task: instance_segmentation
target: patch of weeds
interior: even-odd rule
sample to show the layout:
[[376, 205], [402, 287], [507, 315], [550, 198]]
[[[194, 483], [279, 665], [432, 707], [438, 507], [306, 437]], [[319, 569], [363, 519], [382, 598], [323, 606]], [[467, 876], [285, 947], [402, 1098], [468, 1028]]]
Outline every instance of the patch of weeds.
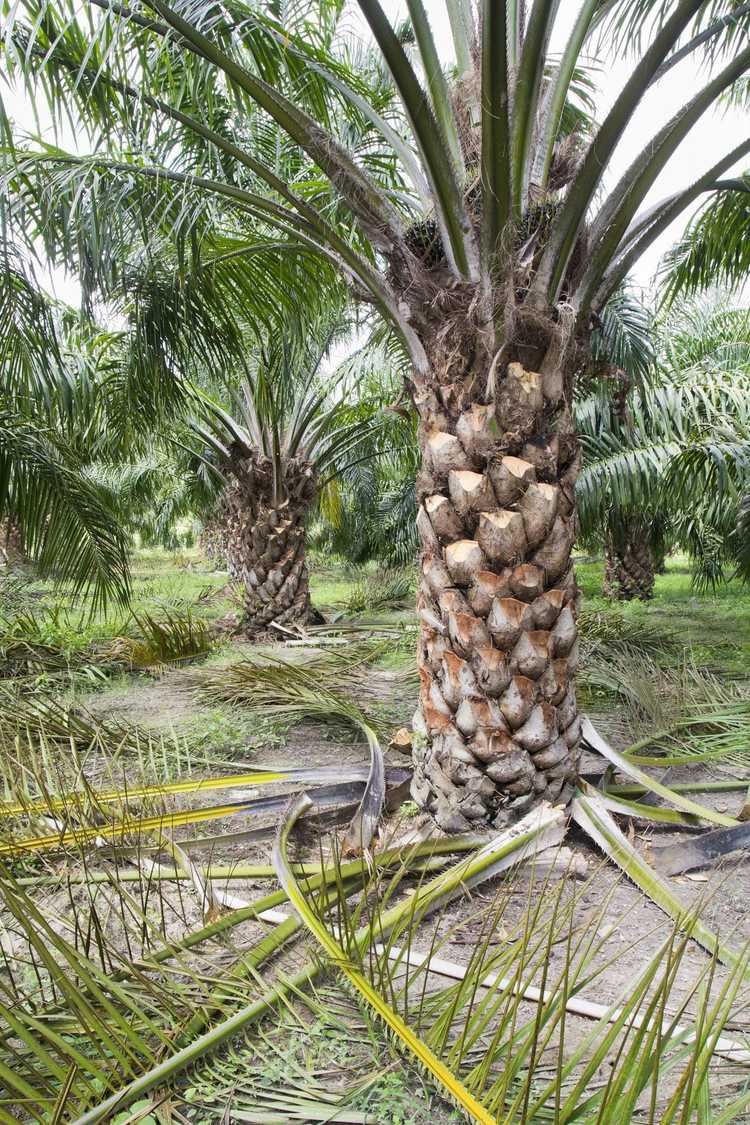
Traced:
[[375, 611], [405, 608], [411, 606], [414, 600], [416, 576], [412, 569], [397, 569], [376, 572], [372, 574], [362, 576], [354, 586], [344, 604], [345, 612], [352, 615]]
[[459, 1113], [450, 1109], [441, 1099], [439, 1110], [437, 1106], [438, 1099], [426, 1089], [416, 1092], [414, 1088], [418, 1080], [415, 1072], [406, 1072], [401, 1065], [395, 1065], [385, 1072], [368, 1094], [352, 1100], [352, 1108], [361, 1108], [372, 1114], [376, 1121], [396, 1125], [425, 1125], [438, 1122], [452, 1125], [463, 1120]]
[[262, 748], [276, 748], [284, 745], [289, 724], [268, 720], [245, 713], [240, 709], [218, 705], [211, 708], [202, 708], [182, 727], [181, 734], [191, 748], [227, 752], [241, 751], [245, 753]]
[[[262, 1120], [264, 1110], [272, 1120], [281, 1120], [287, 1110], [290, 1120], [307, 1120], [302, 1114], [307, 1099], [319, 1111], [324, 1103], [333, 1121], [346, 1118], [346, 1109], [366, 1114], [368, 1119], [386, 1125], [453, 1125], [463, 1119], [426, 1086], [420, 1073], [397, 1055], [371, 1016], [347, 997], [323, 990], [304, 998], [306, 1008], [280, 1009], [277, 1021], [262, 1035], [247, 1033], [221, 1055], [199, 1062], [181, 1095], [186, 1102], [181, 1108], [193, 1125], [210, 1125], [227, 1109], [240, 1115], [251, 1109], [254, 1120]], [[308, 1120], [323, 1120], [317, 1114]]]

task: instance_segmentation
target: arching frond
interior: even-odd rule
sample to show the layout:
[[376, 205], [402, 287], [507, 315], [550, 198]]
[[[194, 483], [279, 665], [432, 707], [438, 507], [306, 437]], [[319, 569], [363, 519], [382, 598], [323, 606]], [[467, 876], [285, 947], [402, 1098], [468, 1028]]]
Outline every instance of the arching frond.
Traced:
[[750, 272], [750, 246], [746, 235], [750, 221], [750, 176], [744, 175], [731, 190], [720, 190], [713, 193], [691, 221], [682, 237], [671, 251], [666, 255], [661, 267], [664, 298], [671, 303], [681, 294], [688, 294], [718, 286], [733, 288], [743, 283]]
[[3, 409], [0, 399], [0, 518], [11, 513], [23, 528], [25, 546], [43, 572], [70, 582], [76, 591], [91, 586], [95, 607], [112, 598], [121, 602], [127, 599], [129, 588], [126, 545], [117, 514], [110, 506], [106, 492], [82, 470], [75, 456], [56, 435], [28, 417]]
[[655, 359], [653, 333], [652, 316], [645, 302], [629, 286], [624, 285], [612, 296], [603, 309], [597, 326], [592, 336], [592, 351], [594, 358], [623, 369], [631, 380], [642, 383], [647, 377]]

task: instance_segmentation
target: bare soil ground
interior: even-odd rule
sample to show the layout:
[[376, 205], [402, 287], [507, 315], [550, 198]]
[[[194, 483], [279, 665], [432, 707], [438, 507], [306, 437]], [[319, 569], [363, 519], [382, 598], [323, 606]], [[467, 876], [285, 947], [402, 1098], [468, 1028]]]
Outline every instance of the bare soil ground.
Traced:
[[[649, 959], [657, 953], [672, 928], [668, 918], [597, 851], [596, 847], [573, 825], [566, 841], [575, 856], [574, 863], [561, 862], [545, 883], [545, 893], [554, 894], [561, 880], [569, 885], [568, 893], [579, 893], [587, 875], [590, 881], [579, 905], [584, 916], [601, 912], [600, 927], [611, 931], [607, 946], [608, 965], [581, 995], [599, 1004], [610, 1005], [625, 996]], [[668, 880], [685, 907], [700, 905], [701, 919], [730, 945], [740, 948], [750, 940], [750, 857], [747, 853], [730, 856], [720, 867]], [[188, 730], [202, 709], [191, 669], [178, 669], [154, 681], [130, 683], [88, 701], [97, 715], [126, 719], [156, 730]], [[365, 744], [312, 721], [290, 728], [281, 744], [234, 749], [238, 770], [248, 763], [276, 767], [368, 764]], [[437, 924], [441, 957], [466, 965], [476, 936], [482, 932], [482, 911], [490, 908], [501, 882], [495, 881], [464, 897], [444, 912]], [[206, 834], [231, 837], [212, 846], [209, 859], [215, 864], [268, 863], [271, 842], [236, 839], [238, 834], [264, 825], [254, 817], [239, 814], [213, 822]], [[429, 1119], [440, 1124], [456, 1120], [454, 1110], [421, 1085], [421, 1093], [415, 1087], [407, 1117], [392, 1117], [387, 1103], [373, 1120], [417, 1123]], [[651, 846], [671, 843], [685, 837], [685, 832], [625, 821], [623, 826], [637, 849], [649, 860]], [[690, 944], [674, 982], [673, 1003], [691, 995], [696, 977], [710, 958], [696, 943]], [[498, 940], [514, 926], [528, 905], [530, 889], [539, 874], [515, 878]], [[738, 774], [724, 766], [685, 767], [670, 774], [670, 781], [719, 780]], [[611, 709], [592, 716], [602, 731], [620, 750], [626, 744], [621, 715]], [[217, 888], [247, 900], [274, 889], [274, 880], [245, 882], [233, 880]], [[745, 795], [741, 793], [703, 794], [699, 798], [713, 809], [733, 815], [743, 806]], [[198, 908], [184, 909], [184, 889], [168, 935], [175, 939], [198, 923]], [[284, 790], [283, 784], [261, 790], [244, 787], [223, 792], [220, 799], [229, 803]], [[591, 1021], [572, 1016], [565, 1030], [569, 1047], [591, 1030]], [[434, 927], [427, 923], [412, 943], [417, 951], [428, 952], [434, 941]], [[242, 930], [241, 945], [250, 945], [261, 936], [262, 927], [249, 922]], [[278, 962], [285, 970], [311, 951], [304, 945]], [[601, 761], [588, 754], [581, 765], [584, 772], [601, 770]], [[407, 725], [415, 702], [407, 696], [399, 701]], [[557, 949], [549, 965], [550, 973], [561, 970], [563, 949]], [[741, 1040], [750, 1026], [740, 1019], [735, 1031]], [[404, 756], [390, 752], [389, 764], [403, 766]], [[394, 823], [401, 817], [399, 831], [412, 822], [397, 813]], [[720, 981], [727, 971], [718, 966], [717, 977]], [[194, 830], [186, 830], [182, 836], [195, 836]], [[270, 831], [275, 820], [264, 821]]]

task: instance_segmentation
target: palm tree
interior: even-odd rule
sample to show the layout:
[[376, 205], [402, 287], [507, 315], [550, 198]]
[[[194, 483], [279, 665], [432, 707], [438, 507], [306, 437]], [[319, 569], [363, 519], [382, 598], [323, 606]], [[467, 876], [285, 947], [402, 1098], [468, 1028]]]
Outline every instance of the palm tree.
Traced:
[[[592, 401], [600, 407], [595, 416], [595, 437], [600, 436], [600, 430], [613, 421], [621, 429], [627, 429], [630, 419], [628, 404], [632, 389], [643, 385], [650, 375], [653, 361], [652, 318], [642, 301], [630, 287], [624, 286], [610, 300], [603, 311], [592, 339], [592, 361], [588, 376], [578, 380], [578, 392], [583, 395], [593, 387]], [[646, 518], [642, 507], [627, 509], [621, 505], [600, 503], [600, 518], [593, 534], [606, 527], [602, 537], [605, 554], [604, 592], [607, 597], [628, 600], [638, 597], [645, 601], [652, 595], [655, 578], [654, 553], [660, 548], [658, 519]]]
[[[278, 286], [296, 251], [322, 259], [399, 331], [412, 363], [409, 392], [419, 417], [422, 467], [417, 479], [423, 575], [419, 599], [421, 697], [413, 796], [446, 830], [509, 822], [541, 798], [566, 802], [576, 775], [580, 725], [575, 702], [576, 586], [570, 563], [579, 455], [571, 410], [575, 377], [586, 366], [595, 319], [639, 257], [669, 225], [709, 190], [729, 199], [736, 186], [721, 177], [750, 151], [746, 138], [694, 181], [654, 206], [643, 205], [660, 172], [707, 109], [749, 71], [748, 8], [730, 0], [583, 0], [558, 58], [548, 50], [559, 4], [548, 0], [446, 0], [457, 65], [447, 74], [440, 63], [422, 0], [406, 0], [415, 48], [409, 52], [376, 0], [358, 0], [381, 57], [379, 66], [352, 48], [339, 28], [342, 5], [324, 0], [283, 9], [228, 2], [219, 8], [140, 0], [126, 6], [113, 0], [21, 0], [4, 40], [11, 72], [40, 83], [61, 114], [77, 106], [94, 155], [16, 149], [8, 172], [10, 222], [22, 220], [58, 259], [86, 262], [90, 283], [108, 280], [121, 216], [135, 216], [147, 235], [177, 238], [183, 251], [229, 235], [236, 273], [275, 246]], [[617, 183], [602, 193], [602, 178], [645, 92], [685, 57], [709, 48], [715, 66], [704, 84], [648, 142]], [[600, 124], [590, 121], [580, 100], [582, 67], [597, 36], [613, 51], [634, 44], [633, 72]]]
[[41, 291], [19, 257], [6, 244], [0, 260], [0, 524], [4, 531], [3, 554], [14, 547], [35, 563], [41, 573], [71, 582], [75, 591], [91, 586], [94, 606], [111, 598], [123, 602], [128, 598], [129, 584], [126, 540], [108, 494], [86, 470], [107, 428], [99, 408], [101, 399], [91, 382], [92, 368], [82, 365], [82, 352], [77, 348], [78, 372], [74, 369], [71, 337], [60, 320], [60, 311]]
[[721, 295], [705, 300], [679, 303], [655, 324], [655, 365], [648, 381], [632, 389], [624, 404], [600, 388], [576, 404], [576, 420], [583, 446], [583, 468], [578, 482], [579, 514], [584, 541], [603, 541], [608, 550], [605, 578], [614, 597], [649, 597], [653, 590], [656, 556], [667, 547], [682, 546], [693, 558], [697, 585], [715, 585], [737, 564], [743, 542], [738, 530], [742, 499], [750, 488], [750, 313]]
[[322, 370], [331, 348], [344, 329], [340, 322], [330, 327], [309, 332], [306, 340], [296, 346], [283, 339], [257, 352], [239, 380], [230, 378], [231, 406], [227, 410], [206, 395], [202, 398], [204, 423], [194, 422], [194, 429], [213, 455], [211, 463], [224, 484], [214, 525], [231, 573], [242, 581], [245, 590], [243, 628], [251, 634], [273, 625], [308, 620], [311, 610], [308, 571], [305, 552], [306, 522], [322, 491], [343, 474], [402, 442], [399, 417], [383, 413], [378, 399], [361, 397], [350, 364], [342, 364], [329, 374]]

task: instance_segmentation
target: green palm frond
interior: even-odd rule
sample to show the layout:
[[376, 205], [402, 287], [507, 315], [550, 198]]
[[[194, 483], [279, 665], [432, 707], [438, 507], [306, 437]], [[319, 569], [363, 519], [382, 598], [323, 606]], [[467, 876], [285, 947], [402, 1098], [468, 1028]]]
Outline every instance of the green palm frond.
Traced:
[[731, 573], [737, 539], [738, 503], [750, 479], [750, 414], [748, 408], [750, 365], [750, 322], [747, 309], [735, 305], [722, 294], [677, 303], [654, 321], [655, 363], [650, 381], [633, 391], [623, 404], [612, 400], [601, 389], [576, 405], [576, 417], [584, 453], [584, 466], [577, 486], [583, 538], [595, 539], [597, 534], [614, 534], [635, 516], [653, 529], [654, 535], [682, 545], [695, 561], [695, 585], [713, 587]]
[[719, 286], [730, 288], [743, 284], [750, 269], [750, 253], [745, 236], [750, 216], [750, 176], [739, 176], [730, 190], [721, 189], [714, 192], [690, 222], [685, 232], [674, 248], [668, 252], [661, 266], [661, 277], [666, 301], [673, 301], [681, 294], [689, 294]]
[[77, 459], [57, 436], [21, 414], [0, 410], [0, 514], [12, 513], [23, 526], [26, 547], [43, 572], [70, 581], [77, 591], [91, 586], [95, 606], [111, 599], [124, 603], [130, 593], [126, 543], [116, 514], [109, 506], [105, 493], [84, 474]]
[[643, 383], [649, 375], [655, 358], [651, 315], [646, 305], [630, 287], [622, 286], [609, 300], [602, 311], [598, 325], [592, 338], [592, 352], [594, 359], [623, 369], [633, 381]]
[[59, 396], [60, 386], [57, 376], [59, 369], [59, 347], [52, 302], [44, 295], [24, 262], [8, 243], [3, 243], [0, 247], [0, 368], [2, 372], [2, 391], [4, 395], [50, 405], [50, 399]]

